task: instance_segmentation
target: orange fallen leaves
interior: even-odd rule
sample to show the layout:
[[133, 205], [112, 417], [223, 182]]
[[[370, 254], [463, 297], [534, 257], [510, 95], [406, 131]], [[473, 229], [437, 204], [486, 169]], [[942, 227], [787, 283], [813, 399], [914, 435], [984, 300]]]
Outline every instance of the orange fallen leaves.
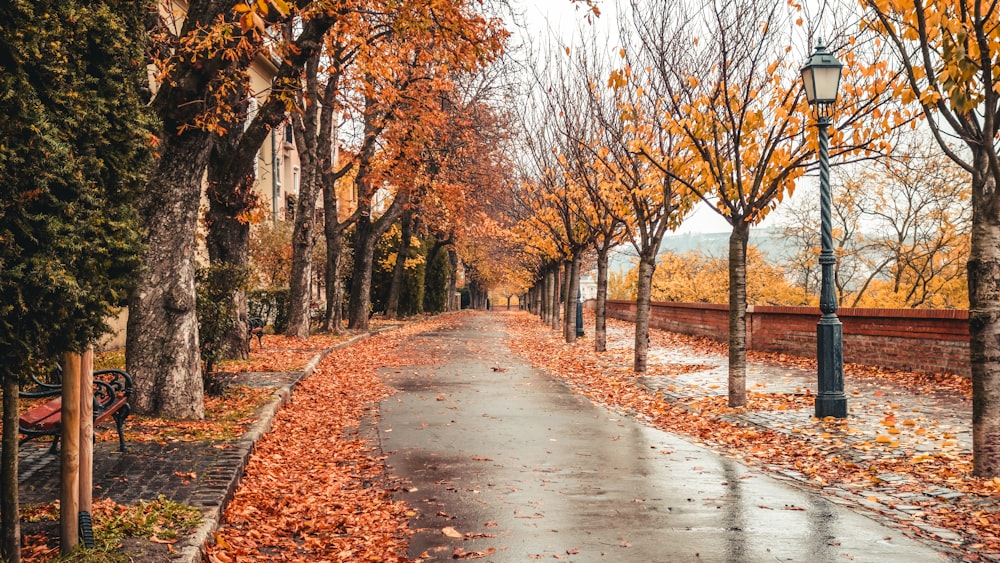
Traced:
[[[272, 393], [272, 389], [232, 386], [219, 397], [205, 397], [205, 419], [198, 421], [173, 420], [135, 415], [128, 418], [126, 434], [128, 442], [156, 442], [161, 443], [202, 441], [200, 440], [219, 441], [233, 440], [243, 434], [256, 420], [255, 410], [266, 402]], [[106, 424], [96, 430], [96, 436], [99, 441], [117, 441], [117, 435], [112, 425]]]
[[[408, 507], [404, 503], [393, 501], [389, 492], [394, 486], [386, 475], [381, 451], [356, 435], [359, 424], [392, 391], [381, 382], [377, 370], [416, 364], [433, 364], [435, 359], [415, 346], [405, 346], [407, 337], [419, 331], [439, 329], [454, 321], [452, 315], [414, 323], [394, 331], [382, 333], [332, 352], [319, 364], [314, 374], [298, 383], [293, 400], [278, 412], [271, 431], [258, 442], [237, 492], [227, 508], [214, 545], [207, 547], [208, 557], [235, 562], [257, 560], [279, 554], [283, 561], [313, 561], [324, 560], [389, 562], [406, 560]], [[462, 558], [476, 558], [477, 552], [463, 552]]]
[[318, 352], [348, 339], [347, 336], [316, 335], [306, 340], [286, 337], [282, 335], [264, 335], [262, 346], [251, 344], [250, 357], [246, 360], [229, 360], [221, 362], [218, 367], [219, 371], [238, 372], [285, 372], [302, 370], [313, 356]]
[[732, 414], [738, 412], [753, 412], [783, 410], [796, 410], [813, 406], [814, 397], [804, 394], [782, 393], [761, 393], [752, 391], [747, 393], [747, 407], [732, 408], [727, 405], [727, 396], [705, 396], [681, 399], [679, 403], [689, 406], [699, 411], [716, 415]]

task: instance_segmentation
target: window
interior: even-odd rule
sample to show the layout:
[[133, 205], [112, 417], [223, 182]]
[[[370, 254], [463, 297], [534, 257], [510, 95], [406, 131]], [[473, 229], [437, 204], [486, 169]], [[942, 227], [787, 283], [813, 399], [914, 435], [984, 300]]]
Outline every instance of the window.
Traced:
[[247, 115], [244, 124], [244, 131], [246, 131], [256, 116], [258, 112], [258, 103], [255, 97], [251, 96], [248, 101]]
[[273, 168], [272, 172], [274, 175], [274, 184], [279, 190], [282, 186], [282, 169], [283, 171], [281, 154], [275, 146], [273, 153]]

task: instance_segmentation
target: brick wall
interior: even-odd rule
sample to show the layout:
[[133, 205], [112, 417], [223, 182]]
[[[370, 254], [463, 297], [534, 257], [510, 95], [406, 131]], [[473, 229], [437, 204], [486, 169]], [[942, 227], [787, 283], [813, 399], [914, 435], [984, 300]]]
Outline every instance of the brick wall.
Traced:
[[[968, 312], [963, 310], [889, 309], [843, 308], [837, 312], [843, 326], [844, 358], [846, 362], [925, 372], [949, 372], [968, 376]], [[816, 355], [816, 325], [821, 314], [816, 307], [795, 307], [749, 306], [747, 315], [748, 349], [810, 357]], [[715, 304], [669, 303], [652, 303], [651, 327], [686, 334], [708, 337], [724, 342], [728, 339], [728, 306]], [[634, 321], [635, 303], [628, 301], [608, 301], [608, 317]]]

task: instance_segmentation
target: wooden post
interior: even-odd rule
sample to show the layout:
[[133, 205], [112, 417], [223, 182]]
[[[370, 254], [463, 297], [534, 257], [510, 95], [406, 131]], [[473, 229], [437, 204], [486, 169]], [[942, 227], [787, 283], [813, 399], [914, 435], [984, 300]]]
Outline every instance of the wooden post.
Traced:
[[81, 364], [80, 393], [80, 425], [79, 460], [79, 512], [90, 514], [92, 510], [93, 472], [94, 429], [93, 420], [93, 364], [94, 354], [92, 346], [83, 353]]
[[62, 376], [61, 437], [62, 444], [61, 453], [60, 538], [60, 550], [63, 555], [69, 554], [79, 542], [78, 523], [79, 501], [79, 477], [80, 413], [81, 356], [74, 353], [67, 353], [63, 355]]

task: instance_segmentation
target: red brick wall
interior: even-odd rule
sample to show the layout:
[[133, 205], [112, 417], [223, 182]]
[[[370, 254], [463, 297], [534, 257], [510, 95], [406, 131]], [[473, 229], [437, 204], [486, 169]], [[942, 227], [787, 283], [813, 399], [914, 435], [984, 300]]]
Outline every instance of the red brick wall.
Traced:
[[[968, 312], [963, 310], [883, 309], [843, 308], [837, 312], [843, 326], [844, 358], [846, 362], [925, 372], [949, 372], [968, 376]], [[747, 315], [748, 349], [810, 357], [816, 354], [816, 325], [820, 316], [819, 308], [750, 306]], [[715, 304], [669, 303], [653, 303], [651, 314], [651, 326], [664, 330], [712, 338], [724, 342], [728, 339], [728, 306]], [[608, 301], [608, 317], [634, 321], [635, 302], [627, 301]]]

